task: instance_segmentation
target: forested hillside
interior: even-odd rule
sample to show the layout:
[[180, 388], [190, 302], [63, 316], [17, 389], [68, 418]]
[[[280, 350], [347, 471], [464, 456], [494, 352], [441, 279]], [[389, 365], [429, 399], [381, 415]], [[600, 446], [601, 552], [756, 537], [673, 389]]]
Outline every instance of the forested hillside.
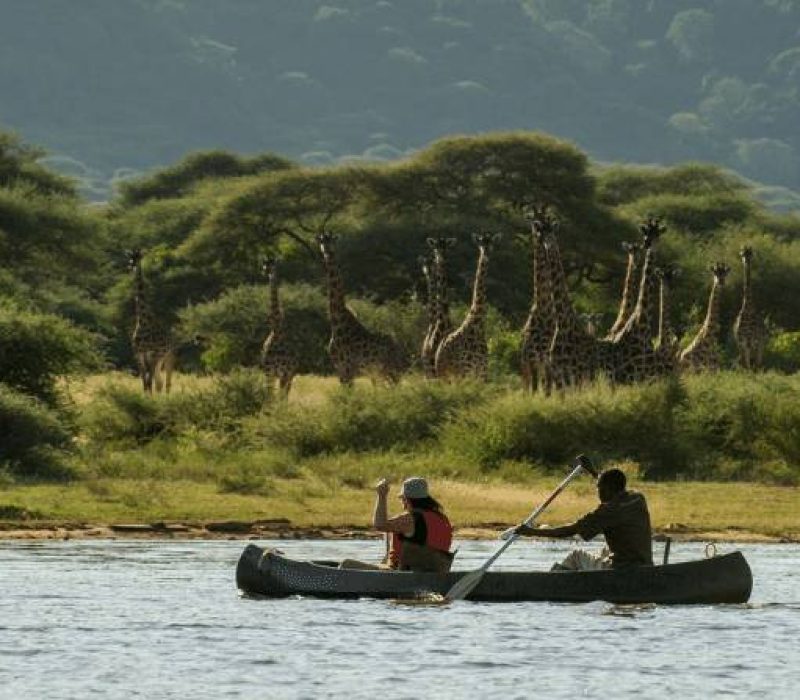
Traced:
[[[278, 152], [303, 165], [332, 164], [346, 157], [390, 161], [447, 134], [521, 129], [544, 131], [574, 142], [594, 160], [671, 164], [688, 160], [712, 162], [769, 185], [800, 189], [800, 2], [789, 0], [245, 0], [116, 0], [32, 1], [0, 0], [0, 124], [53, 151], [52, 164], [85, 179], [84, 188], [93, 198], [108, 199], [110, 183], [138, 171], [172, 163], [193, 149], [222, 148], [243, 153]], [[778, 206], [794, 206], [790, 193], [765, 193]]]

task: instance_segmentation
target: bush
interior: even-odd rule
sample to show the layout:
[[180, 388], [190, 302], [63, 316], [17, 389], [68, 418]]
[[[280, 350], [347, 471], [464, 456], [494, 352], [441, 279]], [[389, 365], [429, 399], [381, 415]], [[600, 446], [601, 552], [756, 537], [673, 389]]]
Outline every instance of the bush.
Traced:
[[299, 457], [335, 452], [381, 450], [411, 450], [422, 442], [435, 440], [441, 426], [460, 409], [482, 402], [496, 390], [485, 385], [465, 382], [452, 385], [427, 382], [420, 380], [394, 387], [367, 389], [340, 389], [332, 393], [323, 404], [311, 407], [293, 406], [270, 412], [247, 427], [252, 442], [257, 445], [264, 443], [285, 447]]
[[490, 471], [509, 460], [562, 465], [582, 451], [602, 459], [636, 462], [645, 478], [750, 479], [794, 484], [800, 477], [800, 405], [797, 401], [798, 379], [767, 374], [759, 375], [732, 372], [700, 375], [613, 390], [601, 384], [566, 394], [562, 399], [537, 396], [504, 395], [477, 407], [465, 408], [441, 430], [441, 445], [449, 452]]
[[67, 452], [72, 440], [72, 435], [57, 413], [47, 407], [38, 400], [15, 391], [6, 385], [0, 382], [0, 436], [0, 464], [14, 476], [41, 478], [63, 478], [69, 475], [70, 471], [66, 463]]
[[796, 399], [799, 387], [797, 378], [768, 373], [756, 375], [729, 372], [716, 375], [693, 377], [686, 380], [688, 399], [681, 407], [676, 419], [681, 425], [684, 438], [692, 449], [692, 464], [688, 475], [705, 478], [765, 479], [782, 483], [792, 483], [800, 477], [797, 467], [800, 462], [800, 405]]
[[765, 363], [770, 367], [789, 373], [793, 373], [800, 370], [800, 332], [795, 331], [778, 333], [771, 338], [766, 349], [765, 358]]
[[87, 331], [78, 328], [59, 316], [22, 311], [13, 306], [0, 306], [0, 382], [52, 404], [56, 401], [56, 380], [59, 376], [98, 368], [102, 362], [98, 347], [98, 338]]
[[151, 397], [136, 389], [110, 383], [100, 389], [92, 400], [82, 409], [81, 426], [87, 436], [96, 443], [107, 442], [129, 444], [141, 444], [149, 442], [158, 437], [175, 437], [198, 429], [226, 433], [235, 432], [242, 418], [259, 412], [270, 397], [263, 376], [257, 370], [242, 370], [217, 377], [211, 387]]

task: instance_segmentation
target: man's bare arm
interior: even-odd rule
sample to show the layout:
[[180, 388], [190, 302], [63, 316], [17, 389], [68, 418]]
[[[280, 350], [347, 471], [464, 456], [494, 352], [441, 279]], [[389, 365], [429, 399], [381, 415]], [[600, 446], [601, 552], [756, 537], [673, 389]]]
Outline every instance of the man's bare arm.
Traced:
[[546, 527], [533, 527], [523, 524], [514, 529], [519, 535], [553, 538], [564, 538], [573, 536], [578, 534], [578, 527], [576, 522], [559, 527], [552, 528]]

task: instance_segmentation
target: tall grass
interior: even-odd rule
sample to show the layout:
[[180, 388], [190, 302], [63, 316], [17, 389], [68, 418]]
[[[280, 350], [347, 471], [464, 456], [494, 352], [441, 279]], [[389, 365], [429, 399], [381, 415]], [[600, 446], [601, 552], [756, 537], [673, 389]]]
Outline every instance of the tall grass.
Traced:
[[683, 400], [681, 388], [674, 382], [643, 387], [612, 388], [604, 384], [560, 397], [526, 396], [517, 392], [506, 394], [473, 410], [465, 411], [442, 429], [441, 444], [445, 451], [459, 455], [488, 469], [495, 469], [505, 460], [527, 461], [542, 464], [562, 464], [582, 452], [604, 459], [631, 460], [641, 463], [644, 471], [652, 476], [673, 470], [678, 472], [685, 464], [685, 457], [675, 436], [676, 429], [671, 411]]
[[191, 389], [166, 395], [147, 396], [127, 383], [107, 383], [96, 390], [92, 398], [82, 405], [80, 423], [84, 435], [93, 443], [142, 444], [157, 438], [175, 438], [189, 432], [208, 430], [220, 433], [231, 433], [238, 430], [240, 418], [258, 413], [268, 401], [269, 396], [262, 374], [255, 370], [241, 370], [234, 373], [219, 376], [210, 383], [202, 383]]
[[284, 446], [299, 458], [325, 453], [426, 449], [427, 445], [437, 439], [440, 428], [461, 411], [480, 404], [498, 390], [490, 386], [468, 382], [452, 385], [410, 380], [396, 387], [371, 387], [333, 390], [325, 403], [305, 407], [275, 407], [270, 412], [247, 423], [245, 428], [252, 444], [260, 446], [266, 444]]
[[89, 474], [102, 477], [180, 478], [217, 481], [222, 489], [237, 492], [270, 491], [273, 480], [322, 479], [326, 488], [364, 487], [379, 474], [408, 475], [411, 468], [427, 474], [472, 479], [525, 480], [532, 467], [562, 466], [581, 451], [594, 456], [601, 465], [627, 463], [648, 479], [756, 480], [781, 484], [800, 484], [800, 377], [775, 374], [715, 373], [617, 389], [601, 383], [557, 397], [528, 396], [509, 386], [466, 382], [449, 384], [408, 377], [398, 387], [372, 386], [364, 380], [351, 389], [340, 389], [331, 378], [300, 377], [288, 404], [268, 396], [259, 372], [243, 372], [187, 384], [169, 397], [146, 397], [128, 381], [95, 386], [90, 394], [78, 392], [82, 453]]
[[563, 462], [582, 451], [609, 460], [636, 462], [645, 478], [751, 479], [790, 484], [800, 482], [800, 403], [797, 399], [800, 382], [797, 378], [774, 374], [753, 375], [730, 372], [692, 376], [658, 383], [614, 389], [601, 384], [557, 398], [527, 397], [516, 394], [504, 395], [476, 409], [463, 412], [441, 430], [441, 447], [491, 470], [505, 460], [524, 460], [554, 464]]

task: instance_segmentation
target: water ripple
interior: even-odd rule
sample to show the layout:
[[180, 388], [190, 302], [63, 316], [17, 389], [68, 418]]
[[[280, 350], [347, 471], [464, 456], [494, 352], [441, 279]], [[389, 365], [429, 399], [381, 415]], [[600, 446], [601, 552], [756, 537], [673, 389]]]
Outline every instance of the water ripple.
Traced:
[[[745, 605], [697, 606], [624, 606], [595, 603], [580, 604], [516, 603], [501, 605], [470, 603], [436, 607], [393, 605], [386, 600], [336, 601], [295, 597], [270, 601], [238, 596], [232, 579], [242, 542], [221, 541], [105, 541], [21, 543], [0, 542], [0, 644], [0, 698], [156, 697], [193, 698], [255, 697], [288, 698], [460, 697], [549, 698], [598, 697], [637, 698], [697, 697], [698, 688], [712, 688], [714, 696], [793, 698], [800, 662], [796, 563], [798, 545], [753, 545], [742, 547], [755, 573], [753, 600]], [[291, 541], [277, 543], [290, 557], [323, 559], [362, 558], [375, 552], [374, 542]], [[497, 568], [548, 568], [571, 544], [522, 542], [507, 551]], [[494, 541], [461, 544], [461, 569], [475, 566], [496, 548]], [[702, 557], [701, 548], [685, 545], [674, 548], [674, 560]]]

